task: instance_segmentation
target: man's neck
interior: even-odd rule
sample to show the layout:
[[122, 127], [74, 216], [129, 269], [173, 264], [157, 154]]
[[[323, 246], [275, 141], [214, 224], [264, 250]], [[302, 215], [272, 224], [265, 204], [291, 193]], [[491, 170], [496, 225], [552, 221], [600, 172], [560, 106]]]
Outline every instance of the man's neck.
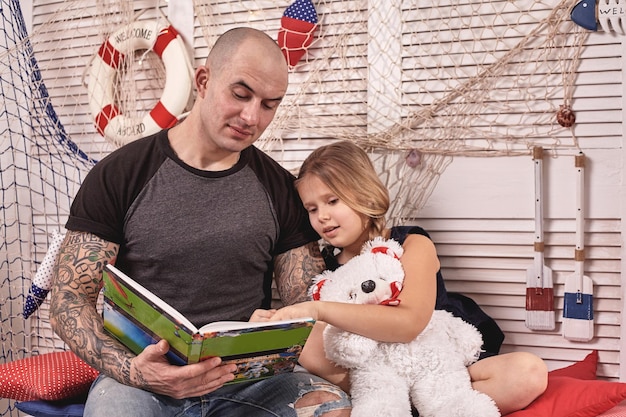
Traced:
[[206, 143], [202, 142], [199, 135], [193, 132], [188, 132], [183, 123], [171, 129], [168, 133], [168, 137], [171, 148], [182, 161], [188, 165], [194, 168], [205, 171], [222, 171], [232, 168], [239, 160], [240, 156], [240, 152], [229, 152]]

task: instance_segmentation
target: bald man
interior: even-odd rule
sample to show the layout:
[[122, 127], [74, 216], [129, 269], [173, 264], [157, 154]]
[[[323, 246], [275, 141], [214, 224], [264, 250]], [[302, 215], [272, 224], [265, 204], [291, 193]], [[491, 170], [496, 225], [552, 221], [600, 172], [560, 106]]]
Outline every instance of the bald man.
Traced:
[[87, 399], [84, 416], [225, 416], [313, 416], [317, 408], [324, 417], [349, 416], [349, 398], [335, 386], [306, 372], [295, 372], [255, 382], [223, 385], [232, 380], [236, 365], [223, 365], [218, 357], [188, 366], [171, 366], [165, 356], [170, 346], [163, 339], [136, 356], [105, 332], [96, 305], [104, 264], [112, 263], [183, 313], [197, 326], [220, 320], [248, 320], [256, 308], [269, 308], [271, 280], [275, 278], [282, 301], [288, 305], [305, 299], [311, 278], [324, 269], [315, 234], [293, 185], [294, 177], [253, 145], [272, 120], [288, 88], [288, 66], [277, 44], [267, 34], [248, 28], [236, 28], [225, 33], [217, 40], [204, 65], [195, 70], [196, 99], [189, 115], [175, 127], [125, 145], [99, 162], [87, 176], [72, 204], [66, 227], [68, 231], [57, 262], [51, 301], [51, 322], [55, 331], [79, 357], [101, 372]]

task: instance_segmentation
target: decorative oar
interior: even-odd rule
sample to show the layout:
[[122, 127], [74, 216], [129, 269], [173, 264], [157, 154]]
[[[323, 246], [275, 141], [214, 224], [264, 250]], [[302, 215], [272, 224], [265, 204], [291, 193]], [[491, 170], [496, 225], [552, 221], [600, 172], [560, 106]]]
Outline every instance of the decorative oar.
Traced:
[[563, 320], [563, 336], [568, 340], [585, 342], [591, 340], [594, 335], [593, 298], [593, 280], [584, 274], [584, 262], [585, 258], [584, 241], [584, 230], [585, 214], [584, 207], [585, 183], [584, 178], [585, 156], [582, 152], [574, 158], [577, 174], [577, 195], [576, 228], [575, 269], [574, 273], [566, 278], [565, 285]]
[[533, 147], [533, 153], [535, 180], [535, 223], [534, 256], [533, 265], [527, 269], [526, 308], [526, 327], [533, 330], [553, 330], [555, 326], [554, 295], [553, 291], [552, 270], [544, 264], [544, 254], [543, 217], [543, 147]]

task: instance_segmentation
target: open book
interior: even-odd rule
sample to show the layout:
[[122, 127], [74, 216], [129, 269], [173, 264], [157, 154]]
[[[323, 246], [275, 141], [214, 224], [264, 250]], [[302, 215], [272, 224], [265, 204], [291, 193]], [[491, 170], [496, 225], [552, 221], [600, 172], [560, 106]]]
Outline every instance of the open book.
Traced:
[[159, 339], [166, 339], [170, 345], [170, 350], [167, 355], [171, 363], [183, 365], [198, 362], [218, 355], [225, 362], [238, 364], [234, 382], [250, 381], [292, 371], [297, 362], [303, 347], [313, 327], [314, 320], [310, 318], [272, 322], [218, 322], [210, 323], [198, 329], [180, 313], [164, 301], [129, 277], [113, 265], [106, 265], [103, 276], [104, 286], [104, 305], [103, 309], [104, 329], [137, 354], [150, 344], [156, 343]]

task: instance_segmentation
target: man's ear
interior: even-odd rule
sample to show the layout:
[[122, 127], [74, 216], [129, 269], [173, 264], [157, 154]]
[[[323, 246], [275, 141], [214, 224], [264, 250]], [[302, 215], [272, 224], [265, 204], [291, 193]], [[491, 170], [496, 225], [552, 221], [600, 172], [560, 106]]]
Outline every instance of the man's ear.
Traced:
[[208, 67], [204, 66], [198, 66], [195, 72], [195, 81], [197, 90], [199, 95], [204, 96], [207, 86], [209, 78], [210, 72]]

